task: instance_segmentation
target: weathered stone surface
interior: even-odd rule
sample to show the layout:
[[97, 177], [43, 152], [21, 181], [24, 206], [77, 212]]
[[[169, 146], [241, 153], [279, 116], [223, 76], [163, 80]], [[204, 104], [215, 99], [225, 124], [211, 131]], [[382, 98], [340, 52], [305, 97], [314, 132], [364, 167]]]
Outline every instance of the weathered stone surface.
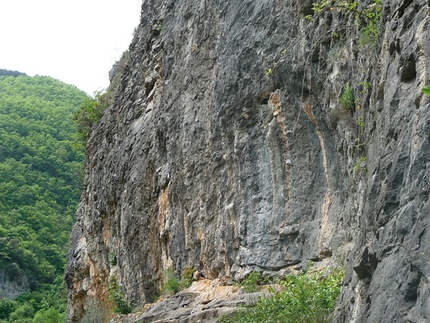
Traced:
[[16, 299], [19, 296], [30, 292], [30, 285], [26, 276], [23, 270], [15, 263], [9, 263], [4, 269], [4, 271], [0, 271], [0, 298]]
[[[217, 322], [220, 317], [227, 316], [237, 311], [240, 306], [252, 306], [262, 296], [269, 296], [268, 288], [264, 286], [260, 286], [260, 291], [251, 293], [244, 293], [240, 287], [236, 286], [226, 286], [220, 285], [220, 279], [213, 280], [202, 280], [193, 283], [191, 287], [172, 296], [166, 299], [161, 300], [154, 304], [149, 304], [150, 308], [140, 313], [139, 312], [111, 320], [112, 323], [125, 323], [148, 322], [167, 323], [174, 322], [187, 323], [210, 322]], [[275, 285], [271, 288], [281, 287]]]
[[[70, 297], [69, 315], [72, 322], [78, 321], [89, 298], [107, 299], [108, 277], [117, 276], [125, 296], [136, 306], [151, 302], [158, 293], [167, 269], [171, 266], [179, 277], [187, 266], [199, 270], [205, 278], [226, 277], [241, 279], [248, 271], [285, 272], [289, 266], [330, 257], [335, 261], [345, 259], [347, 274], [336, 314], [337, 322], [422, 322], [430, 320], [428, 301], [429, 257], [428, 211], [430, 142], [429, 129], [430, 101], [420, 90], [430, 79], [427, 60], [430, 55], [429, 11], [426, 1], [396, 0], [384, 4], [379, 43], [373, 46], [358, 47], [359, 35], [351, 19], [335, 11], [323, 14], [312, 23], [302, 17], [311, 12], [311, 1], [250, 0], [232, 1], [143, 0], [141, 22], [130, 48], [130, 58], [113, 102], [91, 134], [88, 144], [84, 189], [72, 240], [66, 277]], [[339, 106], [339, 98], [347, 83], [355, 90], [356, 106], [347, 112]], [[113, 254], [118, 262], [114, 269], [109, 260]], [[341, 37], [335, 37], [332, 31], [341, 32]], [[362, 120], [364, 127], [357, 125], [356, 120]]]

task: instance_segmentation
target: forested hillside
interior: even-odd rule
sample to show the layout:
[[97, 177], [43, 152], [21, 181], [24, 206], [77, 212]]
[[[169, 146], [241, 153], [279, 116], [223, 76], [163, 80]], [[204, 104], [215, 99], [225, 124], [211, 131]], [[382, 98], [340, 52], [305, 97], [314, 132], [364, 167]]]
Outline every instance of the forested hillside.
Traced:
[[49, 77], [41, 76], [30, 77], [20, 73], [1, 70], [0, 83], [0, 298], [0, 322], [58, 322], [64, 319], [65, 303], [62, 280], [70, 232], [79, 198], [82, 167], [84, 155], [76, 146], [76, 127], [73, 121], [73, 115], [79, 106], [88, 96], [77, 88]]

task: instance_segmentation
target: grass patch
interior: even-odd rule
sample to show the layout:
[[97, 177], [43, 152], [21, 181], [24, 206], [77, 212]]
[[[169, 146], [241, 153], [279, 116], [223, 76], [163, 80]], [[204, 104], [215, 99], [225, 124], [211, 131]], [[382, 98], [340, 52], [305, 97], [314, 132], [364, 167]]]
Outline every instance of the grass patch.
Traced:
[[279, 282], [286, 288], [281, 292], [272, 292], [271, 296], [260, 298], [254, 306], [241, 308], [234, 316], [222, 318], [220, 323], [265, 323], [269, 322], [274, 323], [320, 323], [329, 322], [329, 317], [335, 307], [337, 297], [341, 290], [341, 285], [344, 274], [343, 270], [336, 269], [324, 273], [316, 272], [297, 275], [289, 275]]

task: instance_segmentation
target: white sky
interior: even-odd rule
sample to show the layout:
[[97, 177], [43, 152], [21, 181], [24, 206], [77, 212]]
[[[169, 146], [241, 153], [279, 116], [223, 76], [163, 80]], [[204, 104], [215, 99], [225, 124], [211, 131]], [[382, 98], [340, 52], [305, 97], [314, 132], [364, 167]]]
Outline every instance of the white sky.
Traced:
[[114, 63], [128, 47], [131, 42], [134, 29], [138, 26], [140, 18], [140, 9], [142, 0], [0, 0], [0, 68], [19, 71], [32, 76], [37, 74], [50, 76], [69, 84], [73, 84], [91, 95], [96, 91], [106, 88], [109, 83], [108, 73]]

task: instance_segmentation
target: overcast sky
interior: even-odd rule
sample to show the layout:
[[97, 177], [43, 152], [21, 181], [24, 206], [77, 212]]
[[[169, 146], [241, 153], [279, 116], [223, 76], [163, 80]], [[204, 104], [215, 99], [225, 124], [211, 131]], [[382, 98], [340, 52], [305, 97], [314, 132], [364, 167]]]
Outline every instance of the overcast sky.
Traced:
[[133, 30], [139, 25], [141, 0], [0, 0], [0, 69], [18, 70], [29, 75], [48, 75], [67, 83], [72, 84], [92, 95], [96, 91], [106, 88], [109, 84], [108, 73], [115, 61], [119, 59], [123, 51], [127, 50], [132, 38]]

